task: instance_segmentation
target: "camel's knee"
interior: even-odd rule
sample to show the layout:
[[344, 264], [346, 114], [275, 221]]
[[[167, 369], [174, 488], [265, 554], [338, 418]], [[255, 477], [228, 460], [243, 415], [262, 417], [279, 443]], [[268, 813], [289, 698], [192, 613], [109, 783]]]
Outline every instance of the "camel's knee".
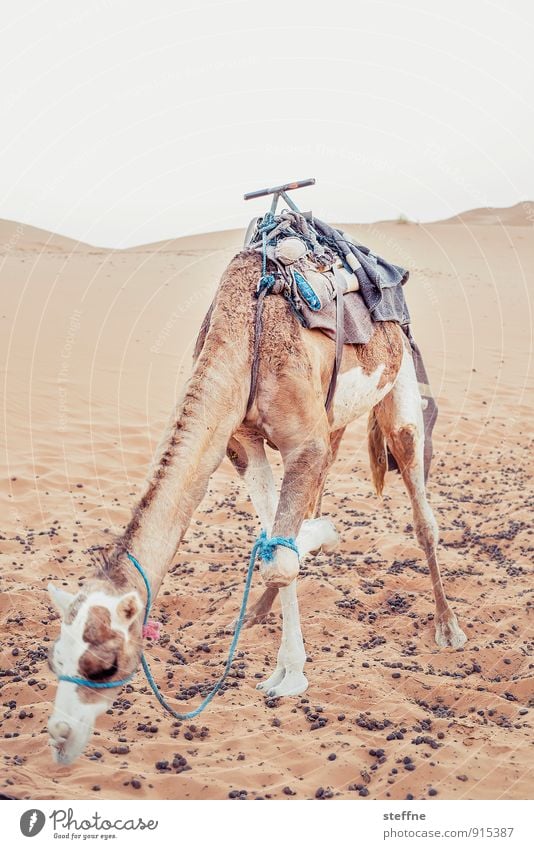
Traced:
[[401, 472], [413, 468], [416, 464], [418, 457], [418, 451], [419, 435], [417, 426], [414, 424], [405, 424], [387, 434], [387, 441]]
[[415, 533], [420, 546], [426, 551], [435, 549], [438, 543], [439, 533], [438, 526], [434, 515], [425, 498], [425, 504], [421, 506], [424, 509], [418, 510], [414, 518]]

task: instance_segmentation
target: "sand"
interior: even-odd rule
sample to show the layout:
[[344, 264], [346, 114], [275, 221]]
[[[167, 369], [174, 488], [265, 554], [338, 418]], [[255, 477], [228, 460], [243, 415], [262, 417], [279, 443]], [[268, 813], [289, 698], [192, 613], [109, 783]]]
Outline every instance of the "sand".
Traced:
[[[336, 555], [315, 557], [303, 563], [299, 588], [310, 688], [303, 697], [266, 703], [253, 686], [273, 668], [280, 637], [279, 610], [275, 608], [269, 624], [244, 632], [231, 685], [193, 725], [165, 717], [140, 674], [101, 719], [86, 753], [69, 768], [53, 765], [45, 727], [56, 688], [45, 655], [60, 626], [45, 589], [50, 578], [74, 590], [88, 572], [88, 549], [121, 532], [140, 493], [155, 446], [189, 368], [196, 331], [225, 265], [241, 245], [241, 231], [190, 237], [122, 251], [99, 249], [12, 222], [0, 223], [1, 334], [4, 404], [1, 504], [1, 793], [18, 798], [249, 798], [462, 799], [532, 798], [534, 708], [531, 448], [532, 394], [530, 297], [534, 259], [531, 203], [506, 210], [476, 210], [440, 224], [387, 223], [343, 226], [386, 257], [412, 269], [407, 291], [415, 335], [423, 351], [440, 411], [435, 434], [435, 458], [429, 489], [441, 530], [440, 556], [447, 593], [470, 640], [462, 651], [440, 650], [434, 645], [430, 580], [412, 533], [410, 508], [398, 475], [388, 475], [383, 503], [372, 493], [362, 420], [351, 427], [327, 485], [324, 508], [343, 534]], [[165, 637], [148, 651], [154, 673], [170, 697], [215, 678], [230, 643], [227, 627], [237, 611], [248, 555], [259, 526], [245, 492], [225, 461], [214, 477], [154, 606]]]

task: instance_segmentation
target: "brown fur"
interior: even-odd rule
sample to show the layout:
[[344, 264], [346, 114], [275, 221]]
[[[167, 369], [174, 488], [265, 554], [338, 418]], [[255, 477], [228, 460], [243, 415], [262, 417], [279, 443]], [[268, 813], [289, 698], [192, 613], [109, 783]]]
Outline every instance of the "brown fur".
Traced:
[[[261, 269], [261, 259], [255, 251], [245, 250], [235, 256], [222, 276], [215, 298], [202, 324], [195, 348], [195, 369], [186, 389], [184, 400], [170, 428], [168, 437], [144, 494], [135, 508], [126, 530], [108, 554], [101, 555], [102, 562], [95, 576], [116, 591], [134, 587], [144, 593], [139, 577], [125, 556], [127, 550], [134, 550], [145, 517], [152, 509], [163, 484], [171, 472], [181, 445], [191, 429], [198, 426], [199, 412], [204, 416], [204, 389], [207, 377], [216, 365], [227, 363], [228, 389], [226, 396], [218, 398], [217, 416], [221, 417], [227, 409], [242, 406], [242, 418], [250, 383], [256, 302], [255, 293]], [[319, 478], [323, 479], [330, 460], [328, 428], [324, 403], [333, 365], [335, 344], [324, 334], [302, 328], [287, 301], [280, 294], [265, 298], [259, 364], [258, 393], [248, 419], [250, 426], [274, 448], [291, 450], [292, 442], [299, 443], [302, 430], [311, 434], [321, 456], [317, 466]], [[341, 372], [359, 365], [367, 375], [383, 364], [380, 386], [393, 382], [402, 358], [403, 333], [394, 322], [376, 323], [372, 338], [367, 345], [348, 345], [344, 347]], [[309, 455], [315, 450], [312, 444], [306, 447], [305, 455], [296, 462], [295, 471], [307, 463]], [[237, 465], [246, 463], [246, 455], [235, 457]], [[318, 500], [311, 497], [306, 511], [315, 511], [312, 502]], [[310, 407], [310, 390], [316, 394]], [[295, 435], [284, 433], [285, 424]], [[229, 450], [237, 450], [231, 442]]]
[[403, 352], [403, 333], [400, 327], [394, 322], [375, 322], [374, 331], [370, 341], [366, 344], [345, 345], [341, 372], [360, 366], [366, 375], [372, 375], [380, 365], [385, 365], [378, 385], [380, 389], [389, 383], [393, 383], [400, 368]]
[[[106, 607], [98, 606], [93, 606], [89, 610], [83, 636], [84, 641], [88, 643], [88, 647], [79, 660], [79, 670], [82, 677], [97, 680], [95, 676], [115, 668], [114, 677], [124, 677], [136, 664], [140, 644], [131, 633], [131, 640], [127, 649], [123, 635], [118, 633], [111, 627], [110, 612]], [[84, 687], [77, 687], [80, 700], [88, 702], [97, 701], [103, 697], [101, 692]], [[127, 622], [139, 611], [134, 601], [127, 599], [123, 604], [123, 609], [118, 608], [119, 615], [123, 616]]]
[[396, 457], [400, 457], [399, 467], [401, 474], [406, 470], [410, 468], [414, 465], [415, 457], [415, 429], [413, 425], [403, 425], [394, 435], [392, 442], [392, 446]]
[[368, 425], [368, 447], [372, 476], [376, 492], [380, 496], [383, 491], [385, 475], [387, 470], [387, 448], [385, 439], [376, 416], [374, 408], [369, 414]]

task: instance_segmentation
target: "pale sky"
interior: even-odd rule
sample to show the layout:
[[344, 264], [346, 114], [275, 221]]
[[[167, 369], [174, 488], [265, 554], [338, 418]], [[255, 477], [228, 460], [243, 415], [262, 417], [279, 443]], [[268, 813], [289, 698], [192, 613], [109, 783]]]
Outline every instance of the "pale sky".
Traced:
[[528, 0], [323, 0], [151, 0], [0, 0], [0, 84], [3, 120], [0, 144], [0, 217], [26, 222], [98, 245], [121, 247], [202, 231], [241, 227], [265, 209], [265, 201], [242, 202], [244, 191], [311, 176], [317, 178], [317, 187], [294, 194], [297, 202], [326, 220], [363, 222], [403, 215], [422, 221], [443, 218], [474, 206], [506, 206], [534, 197], [534, 10]]

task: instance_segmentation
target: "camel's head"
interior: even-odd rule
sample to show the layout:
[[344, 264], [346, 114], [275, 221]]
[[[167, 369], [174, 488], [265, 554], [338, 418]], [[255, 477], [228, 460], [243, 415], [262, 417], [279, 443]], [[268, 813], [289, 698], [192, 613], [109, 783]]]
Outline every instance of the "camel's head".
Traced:
[[[50, 666], [57, 676], [77, 677], [95, 683], [119, 681], [129, 676], [136, 668], [141, 651], [143, 612], [143, 604], [136, 590], [122, 595], [110, 593], [106, 584], [95, 585], [73, 595], [50, 584], [48, 590], [55, 606], [61, 615], [61, 633], [48, 654]], [[53, 711], [48, 723], [50, 741], [56, 763], [69, 764], [81, 754], [90, 738], [96, 718], [107, 709], [117, 693], [117, 689], [92, 688], [59, 679]]]

